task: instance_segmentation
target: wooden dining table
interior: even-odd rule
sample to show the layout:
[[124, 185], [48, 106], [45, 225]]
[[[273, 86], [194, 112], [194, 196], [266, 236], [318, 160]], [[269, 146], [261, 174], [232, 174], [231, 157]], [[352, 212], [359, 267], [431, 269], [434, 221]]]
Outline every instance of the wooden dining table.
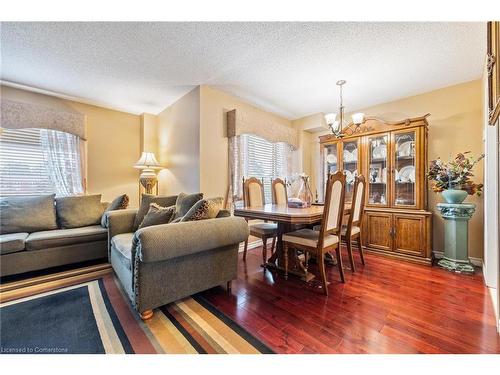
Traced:
[[[263, 206], [242, 207], [234, 209], [234, 215], [243, 217], [249, 220], [254, 219], [259, 220], [272, 221], [277, 223], [278, 230], [276, 247], [274, 252], [268, 260], [263, 266], [270, 269], [275, 269], [284, 270], [283, 242], [282, 239], [283, 234], [293, 231], [295, 225], [308, 225], [317, 224], [321, 222], [323, 215], [323, 205], [315, 205], [305, 208], [291, 208], [286, 205], [267, 204]], [[288, 256], [289, 260], [289, 269], [288, 273], [299, 276], [305, 281], [309, 281], [314, 278], [314, 274], [308, 273], [302, 261], [294, 249], [290, 247]], [[349, 203], [344, 206], [344, 215], [350, 215], [351, 204]]]

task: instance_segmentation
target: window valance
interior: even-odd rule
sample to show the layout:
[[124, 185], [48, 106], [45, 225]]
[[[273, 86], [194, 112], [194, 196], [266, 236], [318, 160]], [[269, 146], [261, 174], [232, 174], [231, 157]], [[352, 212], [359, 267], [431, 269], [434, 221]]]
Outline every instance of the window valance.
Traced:
[[1, 99], [1, 127], [11, 129], [38, 128], [56, 130], [72, 134], [84, 140], [86, 139], [86, 119], [85, 115], [79, 113], [60, 110], [30, 103], [19, 102], [6, 99]]
[[290, 145], [296, 150], [298, 147], [299, 143], [297, 130], [291, 127], [277, 121], [270, 116], [256, 111], [249, 112], [242, 110], [232, 110], [227, 113], [227, 137], [231, 138], [237, 136], [244, 134], [253, 134], [272, 142], [284, 142]]

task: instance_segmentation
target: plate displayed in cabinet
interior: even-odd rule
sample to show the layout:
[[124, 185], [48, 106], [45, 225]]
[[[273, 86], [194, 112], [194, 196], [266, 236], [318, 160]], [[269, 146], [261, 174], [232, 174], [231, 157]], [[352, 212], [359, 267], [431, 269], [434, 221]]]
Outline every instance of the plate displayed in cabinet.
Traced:
[[330, 164], [334, 164], [337, 163], [337, 159], [336, 155], [332, 154], [328, 154], [326, 157], [326, 161]]
[[378, 145], [380, 146], [376, 146], [373, 150], [373, 158], [376, 159], [382, 159], [386, 157], [387, 155], [387, 149], [386, 145]]
[[414, 150], [414, 142], [412, 141], [406, 141], [398, 146], [398, 156], [401, 157], [406, 157], [413, 156], [412, 153], [413, 153], [412, 150]]
[[348, 150], [344, 150], [343, 153], [343, 158], [345, 162], [349, 162], [353, 161], [353, 155]]
[[348, 170], [345, 170], [346, 179], [346, 183], [349, 184], [353, 184], [356, 176], [356, 175], [355, 171], [354, 173]]
[[396, 173], [396, 180], [398, 180], [401, 182], [415, 182], [415, 167], [413, 166], [407, 166], [400, 169], [399, 173]]

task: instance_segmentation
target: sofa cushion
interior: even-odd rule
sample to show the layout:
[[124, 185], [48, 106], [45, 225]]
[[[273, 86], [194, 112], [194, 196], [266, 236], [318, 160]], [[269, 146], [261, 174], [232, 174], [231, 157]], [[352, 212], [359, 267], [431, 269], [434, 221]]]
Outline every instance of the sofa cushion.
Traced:
[[140, 206], [134, 221], [134, 232], [138, 229], [144, 218], [144, 217], [149, 210], [151, 203], [155, 203], [163, 207], [167, 207], [171, 206], [175, 204], [178, 196], [158, 196], [147, 194], [143, 194], [141, 200]]
[[30, 232], [46, 230], [57, 229], [56, 213], [54, 203], [55, 194], [42, 196], [8, 196], [0, 198], [0, 234]]
[[184, 216], [193, 206], [197, 202], [203, 199], [203, 193], [198, 193], [190, 194], [180, 193], [177, 198], [175, 203], [176, 211], [174, 217], [171, 219], [174, 220]]
[[223, 198], [219, 197], [220, 198], [203, 199], [196, 202], [182, 218], [181, 222], [188, 221], [193, 221], [209, 219], [216, 218], [219, 212], [222, 208]]
[[87, 226], [78, 228], [66, 229], [60, 229], [48, 231], [35, 232], [30, 234], [26, 240], [26, 250], [36, 250], [71, 245], [80, 243], [84, 243], [96, 241], [103, 241], [107, 239], [107, 230], [99, 225], [95, 225], [91, 226]]
[[131, 257], [132, 248], [133, 240], [134, 233], [124, 233], [114, 236], [111, 240], [111, 251], [115, 252], [119, 257], [121, 262], [130, 270], [132, 266]]
[[160, 206], [155, 203], [151, 203], [149, 211], [148, 211], [138, 229], [150, 226], [164, 224], [168, 224], [175, 212], [175, 206], [164, 207]]
[[118, 210], [127, 208], [129, 203], [129, 198], [127, 194], [123, 194], [114, 199], [111, 203], [107, 205], [101, 218], [101, 225], [104, 227], [108, 226], [107, 225], [107, 220], [106, 213], [110, 211]]
[[93, 225], [100, 224], [104, 209], [101, 203], [101, 195], [89, 195], [85, 196], [73, 196], [56, 198], [56, 208], [58, 221], [61, 228], [76, 228]]
[[21, 251], [25, 249], [25, 241], [29, 234], [27, 233], [11, 233], [9, 234], [4, 234], [0, 235], [0, 254], [2, 255], [16, 252]]
[[217, 215], [216, 218], [218, 218], [231, 217], [231, 213], [230, 211], [225, 209], [221, 209]]

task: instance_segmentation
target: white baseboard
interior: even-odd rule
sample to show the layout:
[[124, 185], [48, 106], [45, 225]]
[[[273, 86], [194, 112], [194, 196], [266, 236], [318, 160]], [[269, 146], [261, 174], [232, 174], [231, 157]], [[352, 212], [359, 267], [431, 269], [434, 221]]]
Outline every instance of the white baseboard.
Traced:
[[[477, 267], [483, 268], [483, 260], [480, 258], [473, 257], [469, 257], [469, 262], [470, 260], [471, 264]], [[439, 259], [443, 258], [444, 254], [444, 252], [442, 251], [433, 251], [434, 258]]]
[[499, 302], [497, 298], [497, 292], [496, 288], [492, 288], [488, 287], [488, 288], [493, 305], [494, 310], [496, 318], [498, 319], [497, 324], [497, 332], [500, 336], [500, 319], [498, 302]]

